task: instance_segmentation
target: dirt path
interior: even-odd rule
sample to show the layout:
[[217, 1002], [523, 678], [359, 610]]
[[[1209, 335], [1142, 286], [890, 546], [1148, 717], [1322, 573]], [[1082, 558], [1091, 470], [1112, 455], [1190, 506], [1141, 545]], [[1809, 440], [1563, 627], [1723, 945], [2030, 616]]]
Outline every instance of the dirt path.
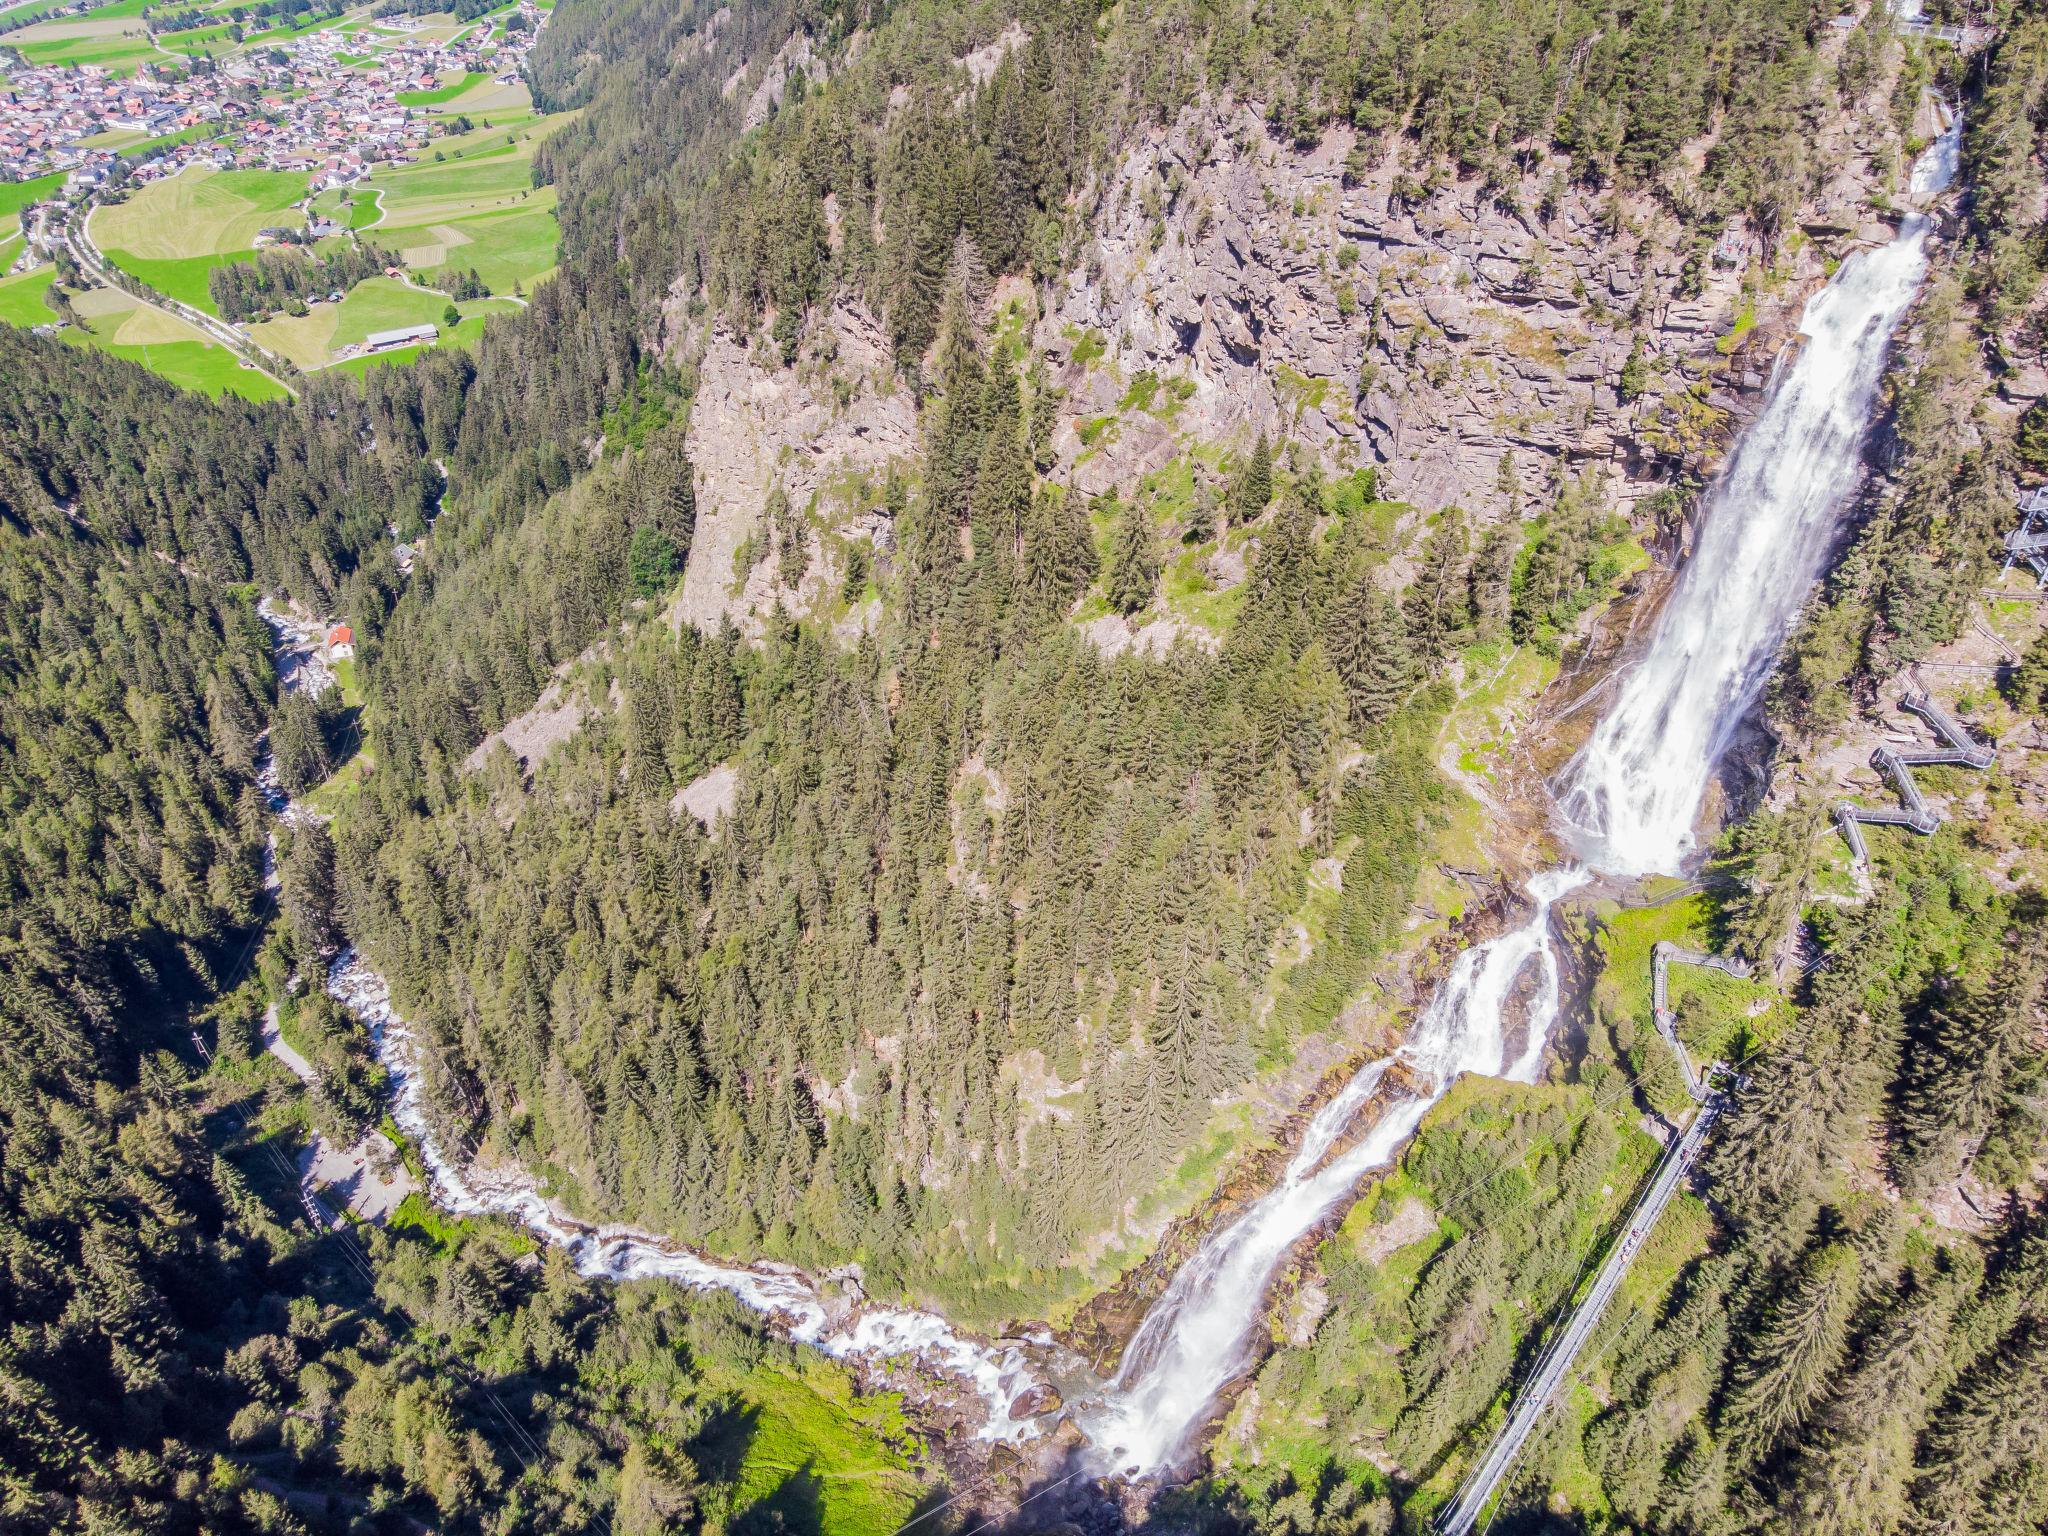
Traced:
[[[317, 1191], [336, 1197], [359, 1219], [380, 1223], [386, 1221], [419, 1186], [393, 1143], [381, 1130], [371, 1129], [352, 1148], [339, 1149], [316, 1132], [310, 1133], [297, 1161], [300, 1178], [310, 1193]], [[318, 1086], [318, 1073], [282, 1036], [277, 1007], [274, 1002], [266, 1009], [261, 1034], [265, 1049], [283, 1064], [310, 1089]]]

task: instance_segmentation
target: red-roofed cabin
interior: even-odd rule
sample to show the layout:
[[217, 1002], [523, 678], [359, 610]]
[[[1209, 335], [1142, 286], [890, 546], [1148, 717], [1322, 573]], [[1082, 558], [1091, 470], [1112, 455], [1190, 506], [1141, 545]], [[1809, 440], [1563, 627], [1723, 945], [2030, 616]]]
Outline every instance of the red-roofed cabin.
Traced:
[[351, 627], [346, 624], [339, 624], [330, 629], [326, 638], [326, 649], [332, 659], [350, 659], [353, 655], [353, 636]]

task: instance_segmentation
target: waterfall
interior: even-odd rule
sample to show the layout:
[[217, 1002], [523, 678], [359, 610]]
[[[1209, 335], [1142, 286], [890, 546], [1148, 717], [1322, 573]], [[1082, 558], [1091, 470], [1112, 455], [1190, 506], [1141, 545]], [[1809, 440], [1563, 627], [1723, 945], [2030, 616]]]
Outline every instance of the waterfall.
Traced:
[[[1170, 1464], [1206, 1415], [1218, 1392], [1248, 1365], [1265, 1292], [1286, 1253], [1349, 1193], [1363, 1174], [1387, 1164], [1461, 1072], [1529, 1077], [1558, 1008], [1557, 963], [1545, 939], [1551, 903], [1584, 881], [1582, 871], [1549, 871], [1529, 883], [1535, 910], [1523, 926], [1461, 953], [1408, 1042], [1394, 1056], [1367, 1063], [1313, 1119], [1279, 1184], [1229, 1225], [1211, 1234], [1175, 1276], [1127, 1346], [1117, 1376], [1105, 1393], [1076, 1412], [1101, 1470], [1142, 1473]], [[1358, 1142], [1326, 1163], [1324, 1158], [1363, 1106], [1372, 1099], [1396, 1060], [1405, 1063], [1421, 1092], [1397, 1092]], [[1532, 958], [1541, 955], [1542, 982], [1529, 1007], [1527, 1041], [1511, 1063], [1503, 1023], [1506, 1000]]]
[[[1710, 777], [1763, 689], [1782, 641], [1827, 560], [1844, 506], [1857, 484], [1861, 447], [1892, 334], [1925, 277], [1929, 217], [1913, 211], [1887, 246], [1853, 254], [1805, 310], [1798, 351], [1779, 371], [1763, 407], [1702, 504], [1696, 550], [1681, 572], [1644, 655], [1625, 677], [1617, 697], [1563, 777], [1559, 805], [1568, 838], [1590, 864], [1624, 877], [1675, 872], [1693, 845], [1693, 826]], [[1958, 117], [1914, 168], [1913, 189], [1922, 195], [1943, 189], [1954, 173], [1962, 128]]]
[[[1821, 569], [1858, 476], [1860, 450], [1891, 336], [1925, 276], [1930, 219], [1914, 211], [1885, 247], [1852, 255], [1804, 311], [1801, 346], [1777, 371], [1764, 407], [1701, 508], [1699, 539], [1644, 652], [1563, 780], [1558, 799], [1569, 839], [1591, 871], [1629, 877], [1676, 868], [1687, 848], [1707, 783], [1745, 714], [1755, 705], [1777, 650]], [[1534, 909], [1523, 926], [1460, 954], [1397, 1056], [1367, 1064], [1316, 1118], [1278, 1185], [1205, 1241], [1172, 1280], [1128, 1344], [1115, 1381], [1077, 1412], [1099, 1470], [1140, 1475], [1172, 1467], [1186, 1452], [1221, 1391], [1249, 1365], [1269, 1282], [1295, 1243], [1336, 1207], [1364, 1173], [1387, 1164], [1461, 1072], [1484, 1072], [1532, 1082], [1558, 1008], [1558, 963], [1548, 935], [1551, 904], [1589, 878], [1578, 866], [1539, 874], [1527, 887]], [[1374, 1096], [1395, 1059], [1407, 1063], [1420, 1091], [1396, 1091], [1357, 1144], [1324, 1164], [1352, 1116]], [[1914, 166], [1913, 192], [1929, 195], [1947, 187], [1959, 158], [1959, 119]], [[1538, 971], [1522, 1048], [1508, 1061], [1504, 1009], [1532, 962]]]

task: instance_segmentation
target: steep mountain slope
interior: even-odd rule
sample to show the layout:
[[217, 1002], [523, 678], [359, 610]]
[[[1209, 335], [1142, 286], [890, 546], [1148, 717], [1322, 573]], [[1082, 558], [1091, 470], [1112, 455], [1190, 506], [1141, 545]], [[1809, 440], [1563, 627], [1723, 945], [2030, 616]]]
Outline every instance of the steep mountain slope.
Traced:
[[[444, 1054], [442, 1093], [501, 1153], [555, 1168], [568, 1200], [742, 1252], [868, 1264], [876, 1276], [986, 1318], [1044, 1305], [1209, 1187], [1219, 1154], [1274, 1125], [1260, 1081], [1328, 1026], [1396, 935], [1429, 852], [1438, 680], [1559, 639], [1680, 509], [1662, 489], [1703, 464], [1807, 289], [1873, 222], [1918, 110], [1880, 27], [1812, 33], [1771, 6], [1751, 7], [1654, 129], [1620, 105], [1639, 55], [1583, 16], [1499, 22], [1538, 42], [1532, 79], [1479, 139], [1443, 123], [1400, 133], [1366, 106], [1399, 89], [1363, 72], [1325, 101], [1250, 103], [1312, 47], [1307, 12], [1207, 23], [1209, 68], [1160, 95], [1176, 11], [1078, 29], [1070, 7], [985, 7], [737, 22], [715, 16], [601, 83], [557, 169], [570, 184], [617, 186], [652, 131], [629, 113], [649, 69], [689, 69], [748, 137], [714, 187], [565, 213], [572, 250], [614, 242], [688, 396], [680, 424], [607, 419], [601, 463], [543, 519], [502, 535], [459, 493], [434, 557], [435, 603], [402, 604], [387, 638], [382, 701], [404, 773], [342, 830], [358, 933]], [[466, 757], [480, 734], [426, 718], [446, 667], [497, 669], [480, 727], [504, 721], [579, 653], [582, 728], [523, 784], [501, 771], [417, 791], [414, 737]], [[678, 636], [635, 618], [608, 640], [598, 615], [634, 594], [623, 557], [651, 464], [675, 465], [678, 440], [694, 470], [681, 585], [661, 610]], [[691, 782], [718, 766], [732, 810], [705, 831], [675, 822]], [[518, 636], [568, 588], [580, 615], [537, 651]], [[1442, 42], [1490, 66], [1499, 35], [1473, 11]], [[1796, 158], [1748, 131], [1772, 117], [1808, 131]], [[1308, 1076], [1356, 1046], [1340, 1035], [1301, 1058]], [[552, 577], [592, 528], [608, 554]], [[489, 603], [517, 564], [536, 601]], [[1767, 88], [1739, 67], [1748, 50], [1778, 60]], [[1670, 136], [1669, 167], [1642, 158], [1651, 133]], [[1111, 104], [1084, 126], [1077, 103], [1092, 88]], [[1759, 262], [1748, 229], [1784, 236]], [[646, 248], [658, 216], [682, 244]], [[781, 104], [748, 129], [767, 82]]]

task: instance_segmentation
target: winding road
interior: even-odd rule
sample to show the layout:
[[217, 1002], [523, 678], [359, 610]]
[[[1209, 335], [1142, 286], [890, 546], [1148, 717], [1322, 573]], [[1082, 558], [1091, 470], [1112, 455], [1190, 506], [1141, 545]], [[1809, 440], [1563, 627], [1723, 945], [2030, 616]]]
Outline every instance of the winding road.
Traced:
[[[110, 266], [89, 235], [90, 214], [93, 205], [88, 204], [82, 214], [74, 213], [57, 227], [61, 241], [80, 269], [101, 284], [128, 292], [139, 301], [186, 322], [243, 359], [246, 365], [270, 379], [295, 400], [300, 392], [274, 369], [290, 366], [217, 317], [147, 287], [132, 278], [133, 287], [115, 280]], [[249, 359], [251, 351], [270, 361], [272, 368]]]

